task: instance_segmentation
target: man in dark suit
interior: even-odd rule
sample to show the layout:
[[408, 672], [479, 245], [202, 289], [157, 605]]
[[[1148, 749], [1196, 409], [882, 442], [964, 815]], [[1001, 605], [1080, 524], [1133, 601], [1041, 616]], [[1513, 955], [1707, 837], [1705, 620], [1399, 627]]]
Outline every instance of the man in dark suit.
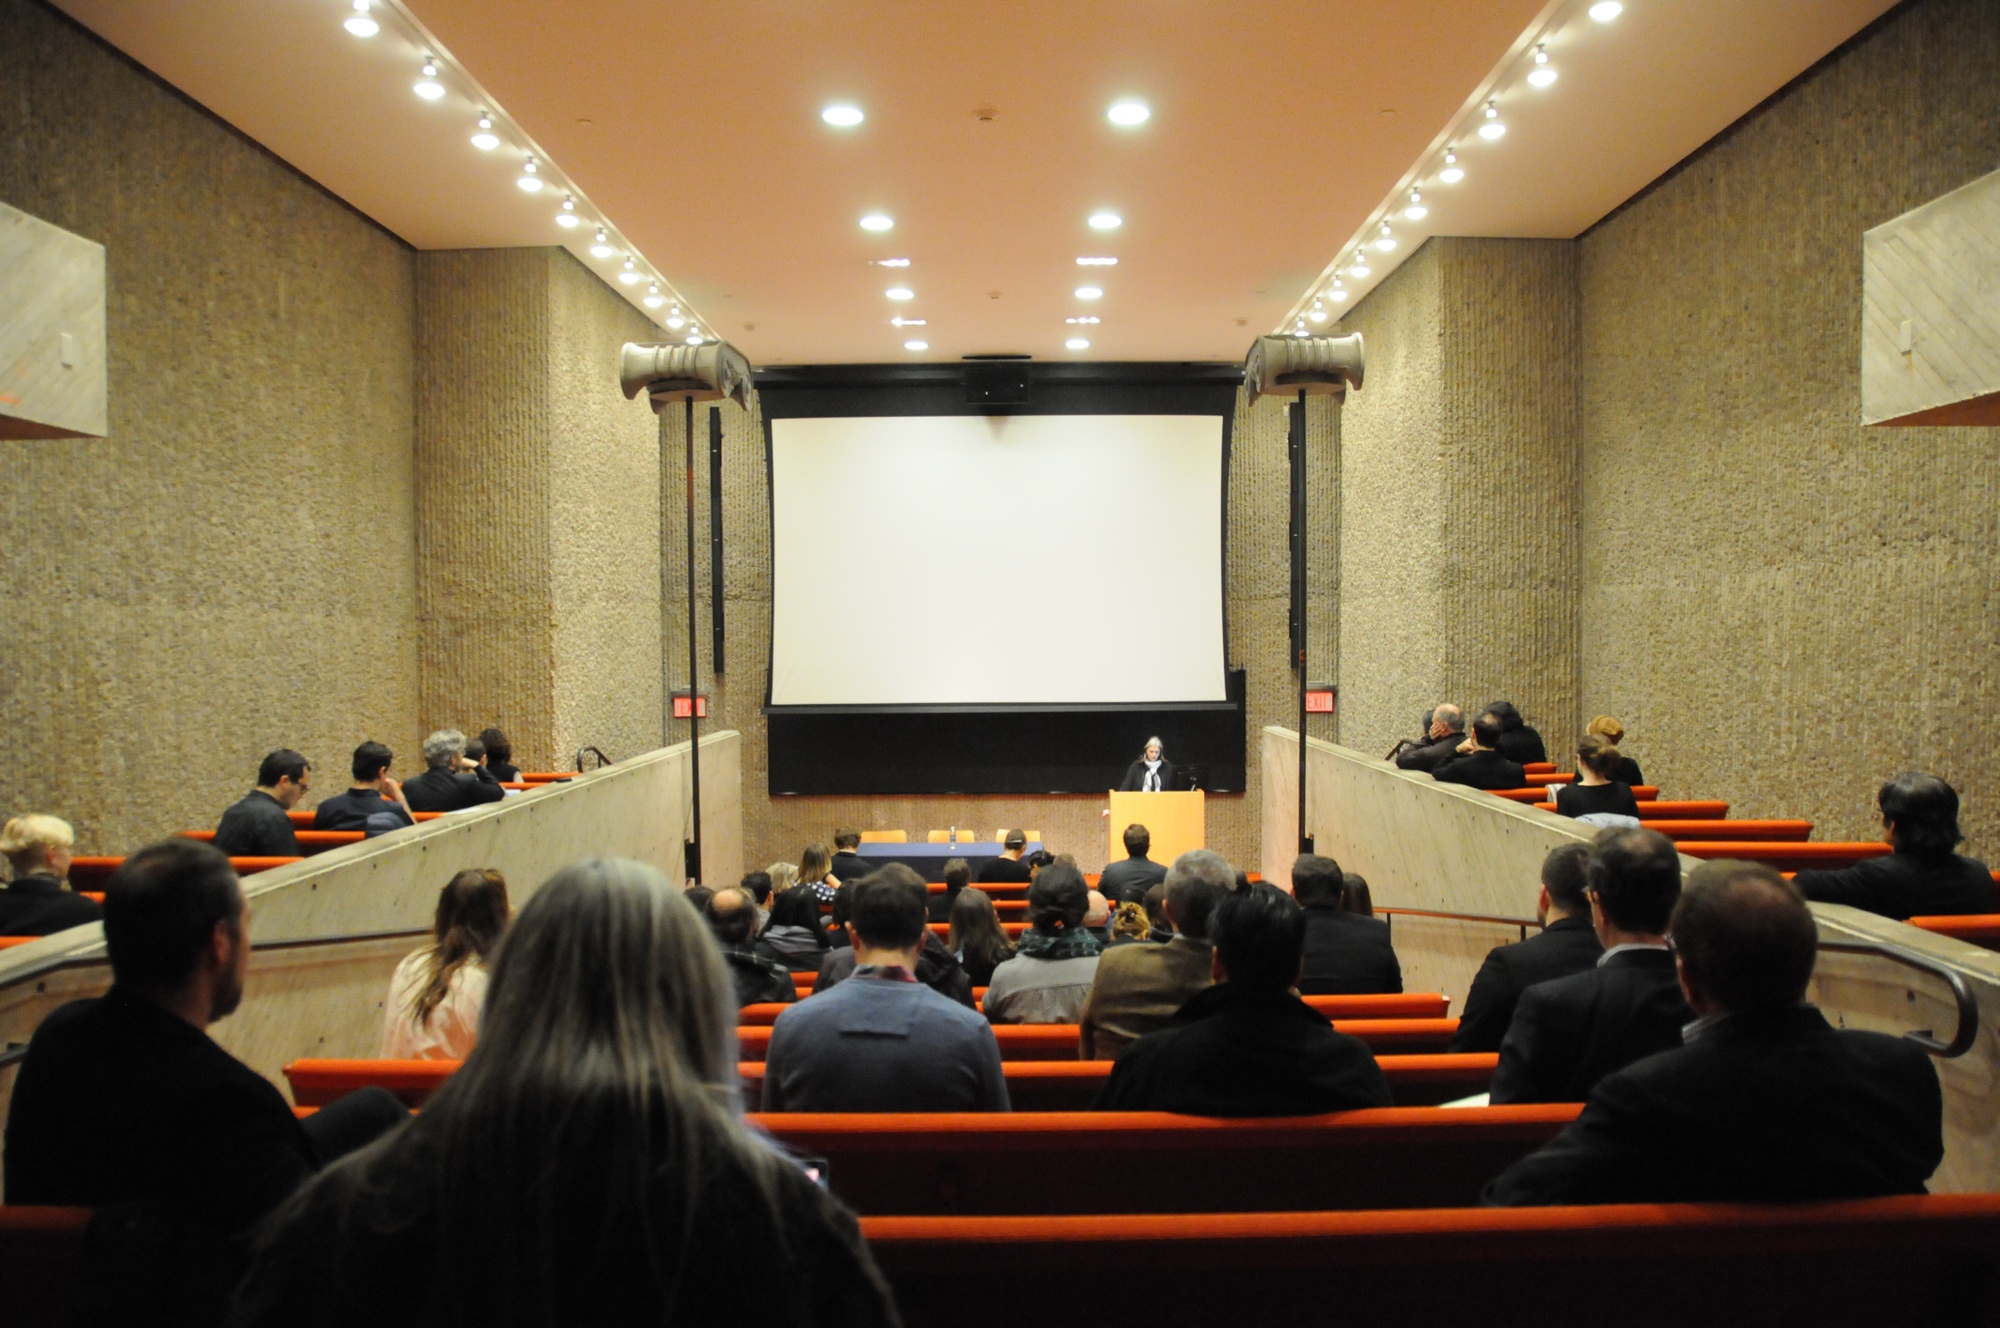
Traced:
[[288, 814], [310, 788], [310, 764], [302, 754], [287, 748], [269, 753], [260, 764], [256, 788], [226, 810], [217, 826], [212, 843], [223, 854], [236, 857], [271, 856], [298, 856], [302, 853]]
[[13, 878], [0, 893], [0, 936], [45, 936], [100, 920], [101, 914], [97, 903], [70, 892], [65, 884], [72, 857], [74, 833], [68, 822], [47, 814], [29, 814], [10, 819], [0, 831], [0, 856], [7, 858]]
[[1487, 707], [1485, 713], [1490, 715], [1498, 722], [1500, 733], [1498, 750], [1509, 759], [1525, 764], [1546, 762], [1548, 758], [1544, 740], [1537, 730], [1527, 724], [1514, 705], [1507, 701], [1496, 701]]
[[1119, 786], [1119, 791], [1142, 791], [1146, 792], [1175, 791], [1176, 767], [1163, 757], [1163, 745], [1158, 737], [1148, 738], [1141, 758], [1130, 765]]
[[1490, 715], [1482, 715], [1475, 722], [1463, 751], [1454, 753], [1439, 763], [1432, 771], [1433, 778], [1440, 782], [1455, 783], [1486, 790], [1517, 789], [1526, 787], [1526, 774], [1523, 765], [1502, 755], [1497, 749], [1500, 738], [1499, 722]]
[[992, 883], [1027, 884], [1033, 879], [1031, 869], [1021, 861], [1027, 840], [1025, 832], [1019, 829], [1008, 830], [1003, 840], [1001, 853], [983, 864], [977, 874], [976, 879], [981, 884]]
[[1458, 705], [1446, 702], [1433, 709], [1425, 743], [1410, 746], [1395, 756], [1395, 765], [1404, 770], [1431, 772], [1443, 761], [1456, 754], [1458, 746], [1465, 740], [1463, 712]]
[[386, 816], [401, 826], [413, 825], [414, 821], [399, 783], [388, 774], [394, 755], [386, 745], [371, 740], [357, 747], [350, 763], [354, 782], [345, 792], [322, 800], [316, 809], [313, 824], [315, 830], [346, 831], [369, 829], [370, 817]]
[[1143, 900], [1145, 891], [1167, 878], [1167, 868], [1147, 857], [1150, 850], [1150, 832], [1144, 824], [1132, 823], [1125, 828], [1122, 838], [1128, 857], [1124, 860], [1108, 864], [1101, 875], [1098, 888], [1113, 903]]
[[833, 835], [834, 852], [831, 858], [830, 870], [836, 879], [843, 882], [852, 880], [857, 881], [872, 872], [880, 863], [873, 866], [857, 852], [861, 839], [860, 832], [847, 828], [838, 828]]
[[1795, 882], [1809, 900], [1849, 905], [1901, 921], [1913, 916], [1978, 914], [1996, 911], [1996, 891], [1987, 865], [1954, 852], [1963, 838], [1958, 825], [1959, 798], [1953, 787], [1937, 777], [1914, 772], [1902, 774], [1884, 784], [1877, 794], [1886, 840], [1894, 850], [1890, 855], [1865, 860], [1843, 870], [1808, 870], [1797, 873]]
[[1230, 893], [1218, 904], [1210, 922], [1215, 984], [1186, 1002], [1167, 1029], [1142, 1036], [1117, 1062], [1095, 1106], [1100, 1111], [1162, 1111], [1224, 1117], [1305, 1115], [1392, 1104], [1388, 1086], [1365, 1043], [1333, 1029], [1329, 1020], [1291, 993], [1300, 971], [1306, 928], [1304, 912], [1287, 894], [1261, 882]]
[[1698, 1017], [1683, 1046], [1648, 1058], [1601, 1081], [1581, 1114], [1561, 1135], [1490, 1182], [1484, 1199], [1502, 1205], [1709, 1202], [1789, 1202], [1921, 1193], [1943, 1156], [1941, 1090], [1928, 1054], [1911, 1041], [1880, 1033], [1836, 1030], [1804, 998], [1816, 957], [1816, 927], [1800, 893], [1767, 866], [1723, 860], [1706, 863], [1695, 871], [1672, 919], [1681, 986]]
[[466, 737], [456, 729], [432, 732], [423, 742], [422, 751], [427, 767], [425, 772], [402, 785], [406, 803], [412, 811], [452, 812], [503, 800], [507, 793], [485, 768], [464, 758]]
[[1523, 991], [1536, 984], [1588, 971], [1595, 965], [1604, 948], [1596, 935], [1585, 890], [1585, 870], [1590, 851], [1588, 844], [1570, 842], [1551, 850], [1543, 862], [1537, 916], [1545, 923], [1542, 932], [1527, 939], [1492, 949], [1472, 982], [1450, 1050], [1455, 1053], [1498, 1052]]
[[1695, 1017], [1683, 999], [1665, 933], [1680, 892], [1680, 859], [1671, 840], [1649, 829], [1616, 828], [1602, 831], [1592, 845], [1586, 867], [1586, 889], [1593, 926], [1605, 950], [1591, 970], [1531, 987], [1522, 994], [1502, 1044], [1490, 1095], [1493, 1104], [1582, 1101], [1601, 1078], [1651, 1054], [1680, 1045], [1681, 1029]]
[[1368, 915], [1346, 910], [1344, 874], [1335, 859], [1309, 854], [1296, 858], [1291, 875], [1293, 896], [1304, 910], [1306, 921], [1302, 971], [1296, 988], [1304, 995], [1398, 993], [1403, 990], [1400, 963], [1394, 951], [1387, 924]]
[[6, 1131], [5, 1187], [8, 1203], [83, 1206], [140, 1205], [160, 1215], [189, 1243], [175, 1283], [193, 1302], [214, 1304], [213, 1322], [241, 1261], [243, 1236], [319, 1165], [408, 1119], [407, 1110], [381, 1089], [361, 1090], [300, 1123], [277, 1088], [214, 1044], [204, 1028], [234, 1011], [241, 999], [249, 949], [242, 891], [226, 857], [208, 845], [173, 839], [132, 854], [107, 883], [104, 928], [114, 982], [107, 996], [62, 1005], [38, 1026], [16, 1079]]

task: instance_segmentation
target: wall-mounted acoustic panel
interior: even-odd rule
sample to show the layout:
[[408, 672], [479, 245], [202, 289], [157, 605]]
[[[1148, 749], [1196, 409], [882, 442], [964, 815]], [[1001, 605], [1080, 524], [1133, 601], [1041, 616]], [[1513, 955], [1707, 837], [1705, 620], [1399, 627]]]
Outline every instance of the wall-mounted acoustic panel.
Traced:
[[1874, 425], [2000, 425], [2000, 172], [1994, 172], [1865, 233], [1862, 363], [1862, 423]]
[[0, 439], [100, 437], [107, 435], [106, 274], [105, 247], [0, 203]]

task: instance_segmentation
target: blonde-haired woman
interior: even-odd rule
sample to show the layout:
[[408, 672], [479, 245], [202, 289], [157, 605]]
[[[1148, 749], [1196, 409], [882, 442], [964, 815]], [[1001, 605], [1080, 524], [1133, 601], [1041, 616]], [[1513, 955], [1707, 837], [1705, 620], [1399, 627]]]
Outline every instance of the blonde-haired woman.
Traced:
[[46, 936], [101, 920], [102, 912], [96, 903], [69, 892], [67, 881], [74, 842], [73, 828], [65, 821], [52, 815], [31, 813], [9, 819], [0, 830], [0, 855], [7, 859], [13, 880], [0, 893], [0, 936]]
[[1636, 761], [1621, 752], [1626, 729], [1617, 719], [1608, 715], [1601, 715], [1592, 719], [1586, 727], [1586, 735], [1600, 737], [1612, 746], [1621, 749], [1618, 760], [1605, 772], [1607, 779], [1630, 786], [1636, 786], [1645, 783], [1640, 768]]

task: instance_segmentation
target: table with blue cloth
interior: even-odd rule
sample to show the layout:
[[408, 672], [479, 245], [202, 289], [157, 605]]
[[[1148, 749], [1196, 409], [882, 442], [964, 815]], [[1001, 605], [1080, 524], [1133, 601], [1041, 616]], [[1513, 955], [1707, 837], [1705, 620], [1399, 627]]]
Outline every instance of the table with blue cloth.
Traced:
[[[955, 858], [967, 861], [975, 882], [981, 868], [988, 862], [1001, 855], [1004, 845], [996, 841], [946, 843], [904, 843], [863, 841], [855, 851], [874, 868], [891, 863], [902, 863], [913, 868], [928, 882], [942, 882], [945, 863]], [[1025, 845], [1023, 857], [1042, 848], [1038, 840]]]

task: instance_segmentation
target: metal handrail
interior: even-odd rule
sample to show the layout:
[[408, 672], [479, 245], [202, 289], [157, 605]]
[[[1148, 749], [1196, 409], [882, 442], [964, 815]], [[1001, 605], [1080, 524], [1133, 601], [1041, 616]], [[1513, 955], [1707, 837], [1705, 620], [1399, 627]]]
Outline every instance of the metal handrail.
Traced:
[[[1404, 915], [1449, 920], [1478, 922], [1518, 927], [1521, 939], [1526, 940], [1528, 927], [1544, 927], [1544, 923], [1538, 919], [1468, 913], [1439, 911], [1393, 907], [1379, 907], [1374, 910], [1377, 915]], [[1393, 916], [1387, 916], [1387, 923], [1393, 936]]]
[[1923, 954], [1882, 941], [1831, 941], [1822, 939], [1817, 947], [1822, 951], [1870, 955], [1882, 957], [1943, 979], [1951, 989], [1957, 1007], [1958, 1027], [1950, 1043], [1938, 1041], [1927, 1029], [1908, 1032], [1902, 1036], [1942, 1059], [1963, 1056], [1973, 1045], [1978, 1035], [1978, 1009], [1975, 995], [1962, 975], [1944, 963]]

